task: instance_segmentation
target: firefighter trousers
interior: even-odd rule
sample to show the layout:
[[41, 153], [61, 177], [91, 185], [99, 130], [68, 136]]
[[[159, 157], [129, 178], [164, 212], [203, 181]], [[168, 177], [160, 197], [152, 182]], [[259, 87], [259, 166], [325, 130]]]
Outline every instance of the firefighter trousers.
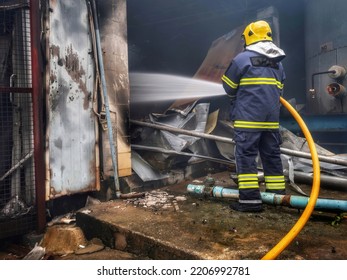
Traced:
[[263, 169], [266, 188], [266, 192], [271, 192], [279, 194], [285, 194], [285, 181], [283, 173], [283, 169], [280, 150], [281, 138], [279, 131], [243, 131], [235, 130], [235, 139], [236, 145], [235, 149], [236, 169], [238, 178], [239, 196], [239, 203], [251, 205], [262, 204], [259, 187], [258, 178], [258, 167], [256, 159], [259, 154]]

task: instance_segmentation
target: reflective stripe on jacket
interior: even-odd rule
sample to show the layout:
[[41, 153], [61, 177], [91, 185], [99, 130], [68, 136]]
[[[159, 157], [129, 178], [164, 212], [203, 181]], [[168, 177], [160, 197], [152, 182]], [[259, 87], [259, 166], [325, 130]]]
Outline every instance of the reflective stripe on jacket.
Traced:
[[224, 75], [222, 77], [223, 87], [231, 99], [231, 118], [234, 123], [235, 129], [244, 130], [277, 130], [279, 126], [280, 98], [283, 88], [283, 83], [285, 79], [285, 74], [281, 62], [276, 60], [276, 58], [269, 58], [253, 51], [245, 50], [234, 58]]

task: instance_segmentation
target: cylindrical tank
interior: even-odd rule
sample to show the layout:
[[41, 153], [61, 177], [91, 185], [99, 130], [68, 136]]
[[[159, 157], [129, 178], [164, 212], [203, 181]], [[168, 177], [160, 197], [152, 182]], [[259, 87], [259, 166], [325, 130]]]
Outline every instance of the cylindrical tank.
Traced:
[[337, 98], [326, 90], [329, 85], [336, 83], [346, 87], [347, 81], [344, 76], [335, 78], [329, 71], [335, 65], [346, 68], [347, 64], [347, 21], [346, 17], [347, 11], [347, 0], [333, 0], [329, 1], [323, 0], [306, 0], [305, 44], [306, 48], [306, 69], [307, 93], [307, 113], [316, 115], [335, 114], [347, 114], [347, 99], [344, 95], [343, 98]]

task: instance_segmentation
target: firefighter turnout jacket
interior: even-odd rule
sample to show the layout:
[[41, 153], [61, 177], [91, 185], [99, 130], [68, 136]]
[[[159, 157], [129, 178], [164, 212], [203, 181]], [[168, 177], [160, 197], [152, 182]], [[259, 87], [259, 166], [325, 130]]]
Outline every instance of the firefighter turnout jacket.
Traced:
[[232, 61], [222, 78], [223, 86], [231, 101], [231, 119], [234, 123], [234, 128], [240, 130], [279, 130], [280, 95], [282, 95], [283, 83], [285, 79], [285, 75], [281, 61], [285, 56], [284, 52], [271, 42], [260, 42], [246, 47], [244, 51], [237, 55]]

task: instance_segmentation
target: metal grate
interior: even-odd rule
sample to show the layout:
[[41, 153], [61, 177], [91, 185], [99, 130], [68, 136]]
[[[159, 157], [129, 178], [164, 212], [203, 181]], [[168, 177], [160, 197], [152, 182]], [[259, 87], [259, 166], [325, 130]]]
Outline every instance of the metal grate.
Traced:
[[30, 24], [29, 1], [20, 1], [0, 1], [0, 238], [26, 233], [34, 229], [36, 225], [34, 164], [33, 121], [32, 98], [32, 86]]

